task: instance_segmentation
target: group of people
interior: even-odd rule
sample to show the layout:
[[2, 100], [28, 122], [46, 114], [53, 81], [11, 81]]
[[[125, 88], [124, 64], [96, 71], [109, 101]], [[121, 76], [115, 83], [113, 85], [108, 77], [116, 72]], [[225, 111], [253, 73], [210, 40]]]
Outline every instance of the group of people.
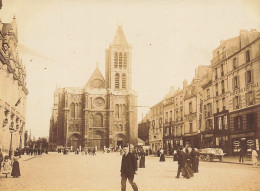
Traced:
[[178, 169], [176, 178], [178, 178], [180, 177], [180, 173], [182, 173], [182, 176], [188, 179], [194, 176], [194, 173], [198, 173], [199, 161], [199, 151], [193, 147], [190, 153], [190, 151], [188, 148], [184, 148], [180, 147], [179, 149], [178, 147], [177, 153]]
[[4, 156], [3, 155], [2, 151], [0, 149], [0, 171], [3, 175], [4, 173], [7, 179], [9, 173], [10, 174], [13, 178], [17, 178], [22, 175], [20, 173], [20, 168], [18, 160], [19, 160], [19, 154], [16, 150], [13, 157], [14, 158], [9, 158], [9, 156], [8, 155]]

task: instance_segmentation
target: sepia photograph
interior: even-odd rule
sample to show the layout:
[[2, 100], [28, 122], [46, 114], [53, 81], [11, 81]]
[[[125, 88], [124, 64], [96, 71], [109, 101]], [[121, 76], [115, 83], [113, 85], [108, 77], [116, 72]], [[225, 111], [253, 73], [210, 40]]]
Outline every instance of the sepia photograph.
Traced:
[[260, 35], [260, 0], [86, 0], [0, 0], [0, 191], [173, 191], [260, 191]]

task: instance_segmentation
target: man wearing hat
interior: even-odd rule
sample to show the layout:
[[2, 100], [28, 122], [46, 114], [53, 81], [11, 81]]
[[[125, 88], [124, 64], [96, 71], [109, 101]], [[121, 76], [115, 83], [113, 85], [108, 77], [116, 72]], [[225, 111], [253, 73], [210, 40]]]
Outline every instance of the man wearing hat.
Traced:
[[137, 167], [135, 155], [128, 151], [130, 150], [129, 146], [125, 146], [124, 145], [123, 150], [124, 153], [122, 157], [121, 168], [120, 173], [121, 171], [121, 191], [126, 191], [126, 182], [127, 178], [132, 187], [134, 191], [138, 191], [138, 187], [137, 187], [136, 183], [132, 182], [134, 181], [134, 174], [136, 174]]

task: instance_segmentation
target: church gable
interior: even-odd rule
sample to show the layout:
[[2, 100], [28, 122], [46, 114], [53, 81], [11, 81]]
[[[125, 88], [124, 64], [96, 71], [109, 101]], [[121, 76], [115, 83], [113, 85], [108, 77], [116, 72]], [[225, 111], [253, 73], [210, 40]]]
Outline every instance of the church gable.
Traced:
[[92, 74], [90, 78], [85, 86], [86, 88], [93, 89], [97, 88], [99, 89], [101, 88], [105, 88], [105, 80], [102, 74], [98, 68], [96, 68], [96, 69], [93, 74]]

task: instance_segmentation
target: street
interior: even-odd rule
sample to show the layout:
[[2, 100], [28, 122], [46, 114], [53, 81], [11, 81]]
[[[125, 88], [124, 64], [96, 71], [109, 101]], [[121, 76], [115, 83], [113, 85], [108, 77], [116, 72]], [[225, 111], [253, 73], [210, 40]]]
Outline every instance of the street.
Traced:
[[[83, 190], [94, 191], [98, 190], [109, 191], [120, 190], [120, 174], [121, 156], [117, 153], [99, 153], [95, 156], [85, 155], [70, 153], [69, 155], [65, 155], [58, 153], [49, 153], [48, 155], [38, 156], [24, 160], [23, 157], [20, 161], [21, 177], [15, 178], [8, 176], [7, 180], [2, 173], [0, 179], [0, 186], [1, 190], [6, 190], [25, 191], [30, 190], [39, 191], [43, 190], [54, 191], [74, 191]], [[189, 179], [182, 178], [178, 179], [174, 178], [177, 172], [177, 162], [173, 162], [171, 158], [166, 158], [166, 162], [159, 162], [159, 158], [151, 156], [146, 157], [146, 168], [142, 169], [138, 169], [138, 173], [135, 177], [135, 181], [141, 191], [186, 190], [259, 190], [260, 186], [259, 174], [260, 168], [253, 168], [247, 165], [231, 164], [216, 162], [200, 162], [199, 171], [193, 178]], [[132, 190], [130, 185], [127, 181], [127, 190]]]

